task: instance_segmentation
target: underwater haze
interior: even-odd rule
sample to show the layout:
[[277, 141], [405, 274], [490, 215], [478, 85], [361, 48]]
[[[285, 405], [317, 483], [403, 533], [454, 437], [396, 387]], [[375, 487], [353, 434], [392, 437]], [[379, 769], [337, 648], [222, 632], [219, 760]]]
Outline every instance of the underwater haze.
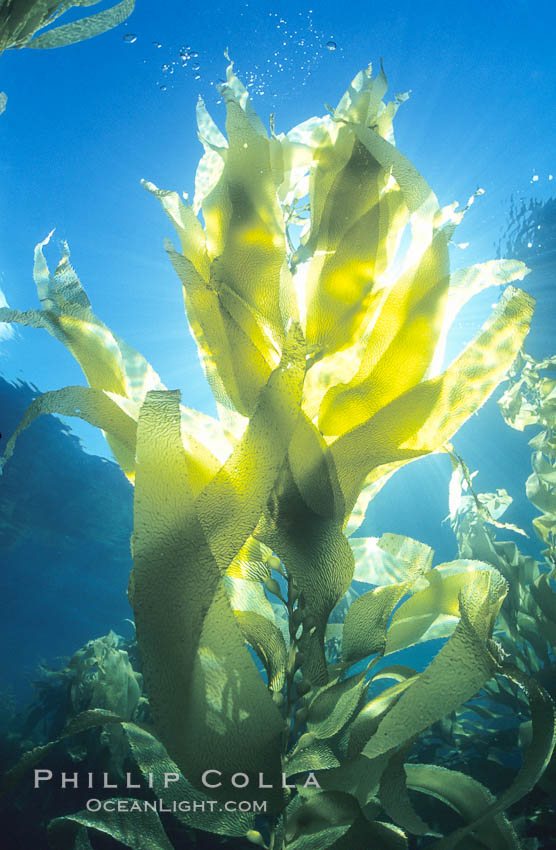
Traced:
[[[496, 283], [467, 301], [451, 327], [441, 365], [423, 375], [438, 375], [475, 339], [493, 311], [503, 310], [505, 285], [523, 289], [537, 301], [527, 337], [529, 300], [510, 317], [498, 348], [485, 342], [489, 370], [480, 399], [473, 386], [474, 372], [466, 371], [469, 401], [455, 428], [432, 448], [388, 456], [382, 463], [406, 463], [365, 502], [353, 540], [355, 563], [355, 579], [330, 616], [323, 661], [337, 677], [342, 662], [364, 682], [364, 657], [391, 651], [397, 685], [405, 693], [409, 666], [420, 673], [441, 656], [467, 585], [439, 592], [447, 608], [407, 613], [428, 623], [414, 640], [386, 635], [401, 608], [416, 599], [432, 565], [487, 563], [510, 589], [490, 597], [481, 642], [501, 645], [490, 683], [503, 681], [503, 655], [518, 670], [510, 684], [487, 686], [488, 676], [468, 695], [398, 741], [413, 807], [398, 813], [384, 782], [369, 795], [372, 847], [422, 848], [459, 829], [466, 831], [441, 848], [485, 847], [539, 850], [555, 846], [556, 816], [549, 799], [556, 786], [551, 720], [555, 687], [556, 608], [554, 590], [556, 507], [554, 368], [556, 303], [556, 222], [554, 133], [556, 126], [555, 10], [552, 3], [498, 2], [303, 3], [219, 2], [209, 4], [138, 0], [129, 18], [95, 37], [55, 49], [6, 48], [0, 57], [0, 88], [8, 97], [0, 118], [3, 237], [0, 243], [0, 308], [38, 312], [41, 273], [43, 310], [55, 300], [38, 242], [51, 272], [66, 251], [103, 329], [97, 333], [112, 354], [123, 338], [184, 405], [213, 418], [221, 411], [201, 366], [198, 351], [210, 360], [189, 304], [189, 329], [179, 275], [187, 288], [184, 269], [165, 250], [165, 239], [189, 256], [148, 182], [193, 201], [202, 147], [195, 118], [199, 96], [222, 132], [226, 121], [226, 80], [237, 74], [267, 132], [284, 133], [313, 116], [332, 114], [350, 83], [363, 68], [386, 76], [389, 100], [400, 94], [394, 128], [396, 146], [434, 191], [446, 221], [470, 204], [445, 248], [451, 271], [495, 260], [509, 260]], [[111, 443], [84, 418], [44, 415], [23, 432], [0, 474], [1, 633], [2, 769], [12, 768], [25, 751], [56, 739], [77, 711], [108, 709], [140, 724], [153, 724], [178, 767], [196, 760], [171, 731], [151, 637], [135, 640], [134, 620], [146, 623], [129, 581], [134, 510], [133, 466], [119, 438]], [[93, 383], [71, 344], [26, 324], [6, 311], [0, 329], [0, 448], [3, 452], [28, 408], [44, 392]], [[337, 820], [319, 810], [290, 814], [289, 834], [275, 807], [273, 819], [199, 826], [193, 820], [148, 828], [149, 847], [312, 847], [363, 848], [359, 797], [355, 816], [348, 805]], [[52, 794], [30, 818], [33, 796], [25, 791], [3, 808], [0, 825], [14, 848], [46, 848], [46, 823], [84, 807], [84, 796]], [[489, 820], [480, 807], [458, 809], [453, 799], [438, 813], [439, 786], [416, 774], [421, 761], [474, 777], [505, 803]], [[104, 769], [123, 776], [122, 740], [84, 726], [76, 745], [58, 744], [55, 769]], [[373, 647], [342, 631], [353, 602], [395, 581], [401, 592], [381, 614], [384, 635]], [[314, 701], [327, 680], [307, 647], [298, 665], [278, 672], [243, 631], [251, 659], [272, 694], [273, 675], [289, 688], [301, 663]], [[112, 823], [102, 838], [80, 820], [74, 846], [52, 830], [52, 847], [140, 847]], [[266, 598], [299, 592], [279, 563], [271, 534], [256, 558], [265, 564]], [[130, 702], [124, 706], [101, 680], [94, 703], [83, 670], [104, 674], [118, 653], [118, 681]], [[339, 722], [307, 769], [340, 770]], [[427, 343], [410, 335], [396, 373], [411, 373], [415, 348], [428, 357]], [[239, 418], [255, 416], [238, 377], [237, 398], [222, 378]], [[290, 745], [304, 731], [318, 738], [318, 723], [309, 713], [291, 724]], [[91, 9], [70, 8], [59, 21], [64, 24], [115, 5], [104, 1]], [[334, 415], [321, 409], [319, 440], [338, 435]], [[278, 629], [295, 646], [293, 597]], [[400, 566], [412, 545], [420, 579], [409, 579]], [[389, 749], [375, 735], [362, 753], [380, 760]], [[292, 267], [303, 262], [303, 220], [300, 216]], [[524, 763], [533, 780], [508, 796]], [[423, 340], [439, 318], [423, 307]], [[526, 753], [532, 726], [538, 746], [535, 765]], [[137, 512], [134, 558], [144, 557]], [[374, 581], [363, 564], [370, 551], [378, 564]], [[128, 736], [133, 753], [140, 751], [140, 725]], [[334, 829], [319, 846], [304, 835], [310, 835]], [[485, 812], [494, 799], [473, 787]], [[146, 757], [134, 763], [135, 778], [145, 772]], [[525, 343], [508, 380], [506, 375], [524, 336]], [[289, 322], [281, 353], [293, 346]], [[365, 710], [362, 691], [349, 714]], [[366, 714], [351, 738], [366, 734]], [[373, 680], [368, 695], [374, 700], [381, 689]], [[465, 379], [458, 379], [458, 399], [466, 393]], [[286, 368], [278, 356], [272, 376]], [[391, 761], [389, 779], [401, 783]], [[209, 206], [200, 219], [210, 229]], [[468, 704], [479, 692], [476, 714]]]

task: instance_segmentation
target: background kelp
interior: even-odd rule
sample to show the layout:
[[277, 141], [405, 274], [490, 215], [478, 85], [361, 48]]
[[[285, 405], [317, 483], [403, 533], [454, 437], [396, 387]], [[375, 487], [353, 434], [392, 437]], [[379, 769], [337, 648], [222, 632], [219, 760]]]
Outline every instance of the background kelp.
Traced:
[[[0, 0], [0, 54], [5, 50], [26, 47], [42, 49], [65, 46], [79, 42], [103, 33], [123, 22], [133, 11], [136, 0], [124, 0], [103, 11], [51, 29], [44, 33], [37, 35], [40, 30], [49, 26], [68, 10], [75, 7], [88, 7], [96, 4], [100, 0], [32, 0]], [[0, 91], [0, 114], [6, 108], [7, 95]]]
[[[220, 770], [226, 783], [238, 771], [250, 780], [249, 796], [268, 805], [265, 825], [249, 814], [182, 815], [183, 824], [277, 848], [407, 847], [407, 834], [434, 836], [438, 848], [462, 846], [519, 847], [519, 838], [503, 811], [532, 789], [552, 756], [554, 731], [553, 701], [533, 677], [509, 660], [491, 635], [509, 589], [502, 570], [472, 555], [432, 568], [433, 552], [425, 544], [390, 533], [377, 540], [350, 536], [361, 524], [368, 502], [399, 467], [425, 454], [450, 450], [449, 439], [494, 391], [518, 354], [532, 315], [532, 298], [509, 285], [477, 337], [445, 370], [442, 365], [446, 336], [457, 313], [475, 292], [524, 277], [527, 269], [519, 261], [501, 260], [450, 272], [449, 242], [466, 209], [440, 208], [431, 188], [393, 144], [392, 120], [405, 95], [385, 104], [386, 77], [361, 71], [330, 116], [310, 119], [286, 134], [267, 134], [230, 66], [223, 92], [227, 110], [226, 139], [199, 102], [199, 134], [206, 151], [198, 168], [193, 206], [148, 183], [177, 229], [182, 252], [166, 246], [183, 285], [186, 310], [202, 364], [217, 401], [220, 422], [183, 407], [177, 392], [167, 390], [149, 364], [98, 319], [70, 263], [67, 247], [54, 274], [49, 272], [40, 243], [35, 252], [35, 275], [42, 311], [1, 310], [0, 319], [43, 328], [64, 343], [81, 365], [89, 385], [46, 393], [32, 403], [6, 449], [9, 458], [19, 433], [43, 412], [76, 415], [103, 429], [124, 472], [135, 483], [133, 569], [129, 586], [146, 695], [139, 701], [137, 678], [120, 662], [109, 669], [126, 673], [136, 707], [130, 715], [111, 705], [84, 705], [53, 742], [27, 753], [8, 778], [10, 783], [72, 734], [120, 722], [139, 775], [157, 774], [156, 793], [163, 798], [162, 775], [168, 769], [181, 777], [171, 791], [185, 799], [207, 800], [199, 777], [208, 764]], [[532, 732], [518, 775], [495, 797], [479, 780], [451, 768], [405, 761], [418, 737], [472, 698], [496, 676], [522, 690]], [[87, 829], [101, 830], [128, 846], [168, 847], [158, 813], [113, 814], [82, 812], [52, 822], [48, 836], [55, 846], [88, 846]], [[441, 799], [461, 816], [461, 826], [429, 824], [414, 805], [412, 791]], [[435, 638], [444, 643], [422, 672], [399, 663], [396, 653]], [[369, 587], [346, 608], [344, 622], [327, 622], [355, 578]], [[212, 793], [218, 799], [242, 799], [246, 792], [233, 787]], [[318, 774], [319, 789], [302, 784], [308, 770]], [[283, 792], [279, 784], [282, 771], [298, 793]], [[270, 792], [253, 786], [262, 770]]]

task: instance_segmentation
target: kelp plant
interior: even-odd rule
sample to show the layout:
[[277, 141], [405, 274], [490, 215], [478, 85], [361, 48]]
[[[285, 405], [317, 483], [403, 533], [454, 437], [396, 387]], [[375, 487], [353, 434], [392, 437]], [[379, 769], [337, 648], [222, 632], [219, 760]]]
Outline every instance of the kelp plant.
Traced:
[[[532, 316], [533, 298], [509, 285], [477, 337], [442, 371], [446, 334], [459, 309], [479, 290], [523, 278], [527, 269], [518, 261], [500, 259], [450, 273], [449, 244], [466, 208], [440, 207], [429, 185], [394, 145], [392, 120], [405, 95], [385, 104], [385, 73], [359, 72], [331, 115], [306, 121], [285, 134], [267, 133], [231, 65], [222, 90], [227, 112], [225, 138], [199, 101], [198, 126], [205, 152], [198, 167], [193, 205], [146, 182], [176, 227], [182, 251], [166, 246], [183, 286], [186, 315], [219, 411], [219, 421], [180, 405], [180, 392], [167, 390], [149, 364], [97, 318], [70, 263], [67, 247], [53, 275], [37, 245], [34, 274], [43, 310], [0, 310], [1, 320], [44, 328], [65, 344], [80, 363], [89, 385], [45, 393], [33, 402], [5, 451], [10, 456], [18, 433], [43, 412], [78, 416], [103, 429], [120, 467], [135, 486], [132, 576], [128, 587], [154, 728], [123, 723], [137, 765], [161, 800], [242, 800], [247, 795], [265, 806], [266, 821], [242, 811], [174, 812], [183, 823], [273, 848], [405, 847], [407, 834], [433, 832], [412, 807], [408, 786], [448, 801], [467, 824], [434, 846], [453, 848], [463, 839], [488, 848], [519, 848], [518, 836], [502, 811], [533, 786], [553, 751], [553, 704], [542, 689], [505, 663], [490, 635], [508, 586], [495, 567], [469, 559], [431, 568], [433, 552], [426, 545], [388, 533], [377, 543], [349, 537], [362, 522], [368, 502], [397, 468], [429, 453], [450, 450], [449, 440], [499, 385], [520, 349]], [[533, 736], [520, 777], [498, 800], [479, 782], [453, 770], [403, 763], [417, 735], [470, 698], [497, 672], [512, 677], [528, 692], [533, 716]], [[99, 828], [128, 845], [169, 847], [156, 812], [80, 813], [52, 822], [51, 841], [70, 824], [83, 848], [88, 828]], [[383, 656], [433, 637], [450, 638], [423, 673], [398, 665], [373, 669]], [[342, 658], [332, 665], [325, 651], [328, 618], [355, 576], [371, 588], [353, 602], [339, 631]], [[66, 734], [95, 723], [117, 722], [118, 716], [92, 710], [74, 721]], [[206, 769], [220, 771], [222, 787], [206, 789], [201, 777]], [[395, 683], [371, 699], [368, 692], [382, 678]], [[164, 788], [163, 771], [176, 771], [180, 782]]]

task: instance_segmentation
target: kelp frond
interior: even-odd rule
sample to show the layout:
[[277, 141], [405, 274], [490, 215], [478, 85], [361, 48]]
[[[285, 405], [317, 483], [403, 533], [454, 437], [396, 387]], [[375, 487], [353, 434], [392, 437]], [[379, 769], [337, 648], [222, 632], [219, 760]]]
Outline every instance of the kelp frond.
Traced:
[[0, 4], [0, 53], [7, 49], [27, 47], [44, 49], [69, 45], [93, 37], [113, 28], [124, 21], [133, 11], [136, 0], [123, 0], [102, 12], [82, 18], [71, 23], [51, 29], [45, 33], [38, 35], [39, 30], [49, 26], [68, 10], [75, 7], [87, 7], [95, 5], [100, 0], [33, 0], [3, 0]]
[[[124, 726], [141, 771], [163, 750], [184, 781], [201, 791], [201, 774], [209, 763], [229, 777], [238, 771], [254, 778], [263, 768], [272, 790], [250, 789], [271, 814], [273, 848], [326, 847], [341, 839], [350, 847], [405, 846], [405, 831], [436, 833], [413, 808], [408, 787], [438, 796], [445, 775], [415, 764], [406, 774], [403, 763], [416, 737], [467, 702], [496, 675], [512, 681], [526, 692], [532, 716], [532, 737], [521, 774], [497, 801], [483, 785], [454, 771], [446, 797], [467, 821], [456, 841], [470, 834], [475, 846], [484, 827], [499, 846], [517, 847], [515, 833], [502, 811], [534, 785], [553, 749], [553, 707], [547, 694], [522, 671], [507, 664], [493, 637], [497, 617], [509, 594], [504, 569], [473, 553], [432, 569], [432, 551], [425, 544], [389, 534], [378, 540], [348, 537], [362, 522], [368, 502], [399, 467], [421, 456], [451, 449], [449, 441], [468, 418], [482, 406], [508, 372], [529, 329], [534, 299], [510, 284], [474, 340], [445, 368], [442, 363], [447, 333], [459, 309], [479, 290], [523, 279], [528, 269], [516, 260], [498, 260], [455, 271], [450, 269], [449, 243], [467, 208], [441, 207], [431, 187], [394, 145], [392, 120], [405, 95], [385, 103], [386, 76], [362, 70], [330, 115], [312, 118], [285, 134], [267, 133], [230, 64], [222, 91], [226, 107], [226, 135], [220, 131], [201, 101], [196, 112], [204, 153], [197, 171], [193, 205], [146, 182], [177, 230], [181, 251], [166, 243], [171, 261], [182, 283], [186, 313], [204, 370], [218, 404], [220, 422], [180, 406], [179, 393], [167, 390], [146, 360], [97, 319], [65, 252], [53, 276], [45, 264], [41, 242], [35, 255], [35, 275], [42, 311], [0, 310], [0, 319], [44, 328], [65, 344], [81, 365], [89, 386], [56, 391], [37, 398], [9, 443], [41, 412], [58, 412], [81, 416], [104, 430], [119, 464], [135, 486], [132, 575], [129, 590], [156, 739]], [[378, 659], [434, 637], [447, 641], [423, 673], [395, 663], [375, 672]], [[342, 655], [331, 665], [325, 651], [329, 616], [355, 577], [370, 584], [334, 630]], [[265, 843], [253, 822], [222, 817], [207, 821], [206, 829]], [[301, 789], [290, 802], [278, 779], [318, 771], [320, 791]], [[81, 835], [89, 823], [78, 813], [71, 827]], [[105, 831], [121, 840], [121, 822], [113, 819]], [[386, 677], [395, 683], [377, 693], [374, 684]], [[242, 792], [229, 788], [214, 793], [220, 800]], [[455, 847], [456, 838], [448, 836], [438, 847]]]

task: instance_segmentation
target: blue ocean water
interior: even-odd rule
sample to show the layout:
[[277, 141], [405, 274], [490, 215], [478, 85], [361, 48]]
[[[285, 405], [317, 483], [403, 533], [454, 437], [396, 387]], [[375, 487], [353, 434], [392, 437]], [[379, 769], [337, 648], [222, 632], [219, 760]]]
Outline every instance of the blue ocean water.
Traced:
[[[387, 4], [220, 2], [208, 4], [140, 0], [127, 23], [97, 38], [61, 50], [7, 50], [0, 58], [0, 86], [8, 95], [7, 109], [0, 119], [3, 153], [0, 165], [3, 236], [0, 246], [0, 288], [10, 306], [22, 310], [38, 307], [32, 275], [33, 247], [56, 228], [46, 254], [52, 267], [58, 261], [60, 240], [69, 241], [72, 261], [99, 317], [150, 361], [168, 387], [181, 389], [184, 404], [214, 414], [214, 407], [184, 315], [181, 287], [162, 246], [164, 238], [173, 238], [172, 226], [139, 180], [193, 194], [195, 169], [202, 150], [196, 134], [195, 107], [199, 94], [221, 127], [225, 119], [217, 84], [225, 77], [227, 49], [265, 124], [272, 113], [281, 132], [336, 103], [357, 71], [382, 60], [392, 94], [412, 91], [395, 120], [396, 144], [433, 186], [441, 203], [464, 202], [478, 187], [484, 190], [458, 230], [458, 241], [469, 246], [452, 250], [455, 268], [506, 254], [512, 206], [537, 202], [547, 213], [519, 256], [533, 269], [523, 286], [538, 299], [527, 350], [538, 359], [554, 353], [555, 286], [554, 149], [556, 70], [553, 58], [554, 9], [551, 3], [471, 2], [460, 8], [433, 0]], [[0, 649], [4, 663], [0, 692], [13, 689], [19, 704], [29, 697], [39, 661], [52, 665], [111, 628], [128, 636], [131, 612], [125, 593], [131, 561], [132, 490], [119, 471], [101, 435], [81, 421], [44, 419], [24, 434], [0, 481], [3, 616]], [[408, 466], [392, 479], [369, 508], [362, 533], [377, 536], [389, 530], [421, 540], [435, 549], [435, 563], [455, 559], [458, 549], [447, 518], [450, 465], [447, 457], [431, 457]], [[525, 497], [524, 482], [531, 469], [527, 438], [505, 426], [493, 398], [459, 433], [455, 445], [471, 470], [480, 470], [475, 483], [481, 492], [505, 487], [514, 501], [505, 519], [529, 530], [520, 550], [538, 557], [540, 548], [530, 528], [535, 511]], [[20, 328], [0, 338], [0, 425], [3, 445], [35, 392], [85, 383], [78, 366], [64, 348], [42, 331]], [[477, 331], [497, 297], [490, 290], [472, 301], [454, 327], [447, 353], [448, 362]], [[412, 657], [421, 667], [430, 657], [430, 647]]]

